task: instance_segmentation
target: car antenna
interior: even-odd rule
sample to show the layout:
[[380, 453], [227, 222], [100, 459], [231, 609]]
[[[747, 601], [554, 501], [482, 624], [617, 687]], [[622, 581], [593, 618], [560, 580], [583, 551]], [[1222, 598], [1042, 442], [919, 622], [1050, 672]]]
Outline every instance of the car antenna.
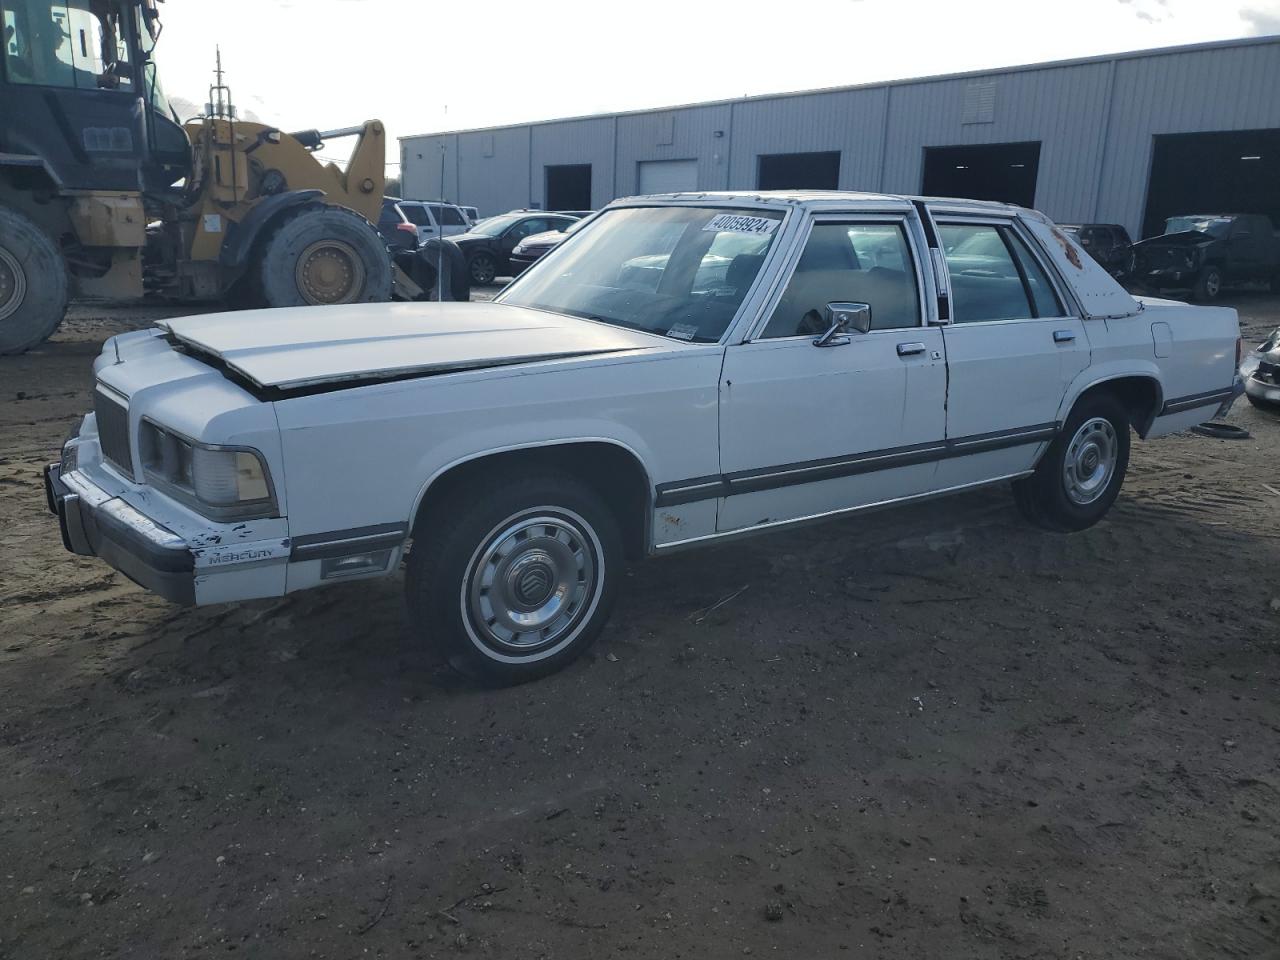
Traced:
[[[445, 158], [447, 147], [447, 141], [442, 137], [440, 143], [440, 159], [441, 163], [440, 212], [437, 223], [438, 236], [437, 241], [437, 301], [443, 304], [443, 290], [444, 286], [443, 267], [444, 252], [443, 211], [445, 191]], [[444, 111], [447, 117], [447, 105], [444, 105]], [[452, 297], [452, 286], [450, 282], [450, 293]]]

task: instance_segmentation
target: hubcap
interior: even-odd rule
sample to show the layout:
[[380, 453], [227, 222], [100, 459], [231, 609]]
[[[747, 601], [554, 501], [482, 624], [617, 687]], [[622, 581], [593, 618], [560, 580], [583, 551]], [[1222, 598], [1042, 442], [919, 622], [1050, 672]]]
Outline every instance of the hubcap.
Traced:
[[1067, 449], [1064, 465], [1064, 484], [1068, 496], [1075, 504], [1086, 505], [1097, 500], [1106, 490], [1114, 474], [1118, 455], [1118, 441], [1114, 425], [1105, 418], [1095, 417], [1082, 424], [1073, 437]]
[[1216, 296], [1220, 288], [1220, 279], [1216, 273], [1211, 273], [1206, 279], [1205, 288], [1207, 293], [1211, 296]]
[[19, 308], [24, 300], [27, 287], [25, 272], [14, 256], [6, 248], [0, 247], [0, 321], [5, 320]]
[[341, 240], [327, 239], [312, 244], [304, 250], [298, 261], [295, 273], [298, 288], [307, 303], [318, 305], [349, 303], [355, 299], [364, 286], [365, 272], [363, 264], [353, 247]]
[[549, 653], [570, 640], [595, 606], [603, 574], [603, 561], [599, 543], [586, 521], [571, 512], [548, 508], [539, 508], [508, 519], [495, 528], [473, 556], [464, 578], [461, 601], [464, 619], [481, 643], [508, 658], [520, 659]]
[[473, 280], [479, 284], [486, 284], [491, 282], [494, 278], [496, 269], [493, 263], [486, 257], [482, 256], [475, 259], [472, 263], [471, 269]]

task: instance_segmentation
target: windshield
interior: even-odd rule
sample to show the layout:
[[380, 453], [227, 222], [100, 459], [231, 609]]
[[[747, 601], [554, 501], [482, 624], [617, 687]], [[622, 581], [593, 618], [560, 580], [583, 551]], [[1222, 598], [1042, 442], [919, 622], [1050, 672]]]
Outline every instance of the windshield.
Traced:
[[493, 237], [501, 234], [509, 227], [522, 218], [518, 216], [495, 216], [473, 226], [471, 232]]
[[717, 342], [725, 332], [760, 270], [783, 217], [782, 212], [698, 207], [653, 207], [610, 210], [600, 215], [579, 241], [558, 249], [531, 268], [511, 290], [498, 298], [503, 302], [557, 312], [694, 342]]
[[1166, 223], [1165, 235], [1189, 231], [1195, 231], [1208, 234], [1217, 237], [1225, 236], [1229, 230], [1232, 222], [1231, 218], [1219, 217], [1177, 217], [1168, 219]]

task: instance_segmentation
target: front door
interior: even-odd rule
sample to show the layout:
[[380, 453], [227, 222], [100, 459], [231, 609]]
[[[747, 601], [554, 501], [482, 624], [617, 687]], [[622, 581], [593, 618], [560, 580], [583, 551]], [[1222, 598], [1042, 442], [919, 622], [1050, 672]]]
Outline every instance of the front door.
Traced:
[[[729, 531], [795, 520], [919, 494], [930, 490], [944, 436], [946, 374], [941, 330], [926, 325], [920, 269], [913, 254], [908, 222], [902, 218], [824, 216], [815, 220], [793, 273], [767, 320], [747, 342], [727, 347], [720, 388], [722, 490], [717, 529]], [[824, 305], [838, 302], [866, 303], [871, 307], [871, 331], [838, 339], [836, 346], [814, 345], [825, 329]]]
[[1089, 347], [1081, 319], [1068, 314], [1043, 262], [1032, 251], [1031, 243], [1010, 220], [950, 219], [939, 215], [936, 225], [950, 275], [952, 322], [943, 328], [948, 369], [946, 436], [951, 450], [940, 468], [939, 486], [949, 487], [1019, 474], [1031, 469], [1058, 426], [1056, 422], [1069, 383], [1090, 364]]

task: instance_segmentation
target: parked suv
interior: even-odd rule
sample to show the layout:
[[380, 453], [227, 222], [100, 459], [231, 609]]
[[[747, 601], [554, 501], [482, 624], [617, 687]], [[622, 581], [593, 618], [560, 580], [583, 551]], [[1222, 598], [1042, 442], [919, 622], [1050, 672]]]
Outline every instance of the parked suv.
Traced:
[[418, 227], [410, 221], [401, 208], [399, 198], [384, 197], [377, 228], [385, 243], [391, 251], [414, 250], [419, 246]]
[[513, 276], [514, 268], [510, 258], [512, 251], [526, 237], [554, 230], [562, 233], [578, 220], [568, 216], [540, 212], [536, 213], [511, 213], [490, 218], [472, 227], [470, 231], [452, 238], [466, 256], [470, 271], [472, 282], [480, 285], [492, 283], [498, 276]]
[[1132, 266], [1132, 242], [1125, 228], [1117, 224], [1084, 223], [1059, 225], [1064, 232], [1074, 237], [1091, 256], [1114, 276], [1119, 277], [1129, 273]]
[[418, 228], [418, 238], [420, 243], [432, 237], [452, 236], [467, 232], [470, 223], [461, 209], [451, 204], [440, 202], [405, 201], [401, 200], [398, 204], [408, 220]]
[[1226, 285], [1247, 281], [1269, 281], [1272, 289], [1280, 293], [1280, 240], [1269, 217], [1256, 214], [1211, 214], [1169, 217], [1163, 235], [1140, 241], [1133, 245], [1135, 257], [1134, 280], [1157, 290], [1169, 288], [1190, 288], [1196, 300], [1215, 300]]

